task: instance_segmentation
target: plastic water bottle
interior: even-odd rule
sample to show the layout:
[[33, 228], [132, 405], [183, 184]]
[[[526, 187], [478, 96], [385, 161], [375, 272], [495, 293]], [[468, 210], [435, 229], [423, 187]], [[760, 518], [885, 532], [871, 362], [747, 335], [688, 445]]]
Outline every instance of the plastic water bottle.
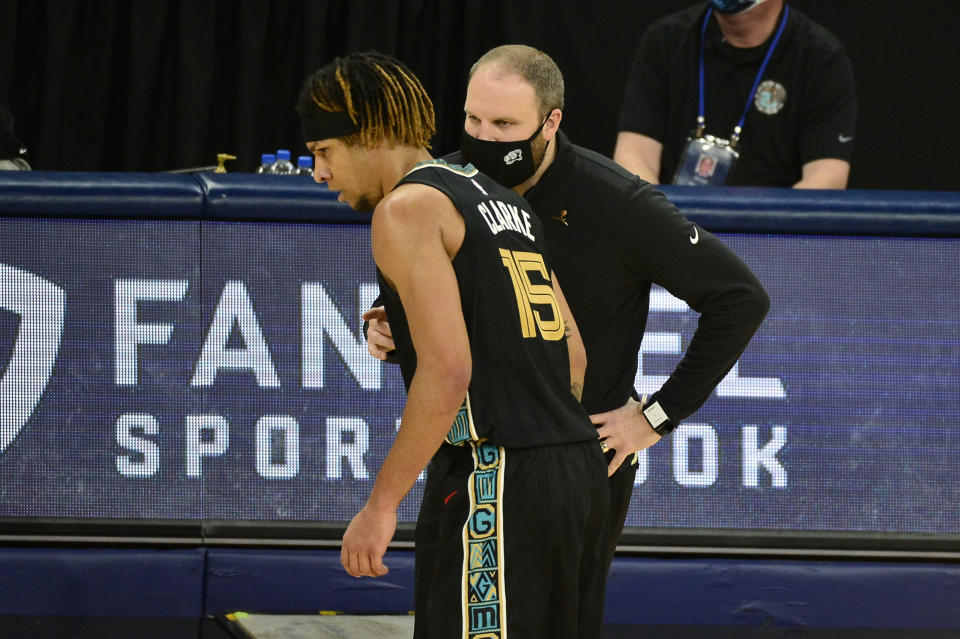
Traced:
[[310, 156], [302, 155], [297, 157], [297, 165], [296, 174], [311, 177], [313, 177], [313, 158]]
[[256, 169], [255, 173], [260, 174], [268, 174], [273, 172], [273, 166], [276, 161], [276, 157], [275, 154], [265, 153], [261, 157], [261, 165]]
[[296, 170], [290, 159], [291, 159], [291, 152], [286, 149], [279, 149], [276, 154], [276, 161], [273, 165], [273, 173], [283, 175], [295, 174]]

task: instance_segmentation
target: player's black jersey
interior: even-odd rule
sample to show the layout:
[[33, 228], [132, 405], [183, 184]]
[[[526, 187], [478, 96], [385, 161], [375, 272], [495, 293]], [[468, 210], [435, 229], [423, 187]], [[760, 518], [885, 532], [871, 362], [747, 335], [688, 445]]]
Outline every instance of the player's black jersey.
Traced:
[[[595, 429], [570, 389], [569, 361], [563, 321], [552, 287], [541, 223], [522, 197], [503, 187], [470, 166], [463, 167], [436, 160], [416, 166], [398, 184], [417, 183], [434, 187], [449, 197], [465, 221], [464, 241], [452, 262], [459, 286], [461, 302], [472, 354], [472, 378], [465, 402], [446, 440], [450, 443], [484, 439], [502, 447], [524, 447], [584, 441], [597, 438]], [[416, 366], [416, 356], [399, 295], [388, 286], [378, 268], [377, 274], [406, 386], [410, 385]]]

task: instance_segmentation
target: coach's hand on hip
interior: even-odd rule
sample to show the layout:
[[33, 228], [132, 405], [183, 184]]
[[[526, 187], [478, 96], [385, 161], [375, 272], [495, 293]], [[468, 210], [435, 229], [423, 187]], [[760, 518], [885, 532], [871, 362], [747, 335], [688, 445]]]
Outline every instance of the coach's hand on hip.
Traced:
[[642, 412], [642, 404], [630, 397], [625, 405], [615, 410], [591, 415], [590, 419], [597, 428], [598, 437], [605, 452], [612, 449], [616, 451], [608, 466], [608, 477], [612, 475], [628, 457], [634, 453], [647, 448], [658, 442], [662, 438], [653, 429]]

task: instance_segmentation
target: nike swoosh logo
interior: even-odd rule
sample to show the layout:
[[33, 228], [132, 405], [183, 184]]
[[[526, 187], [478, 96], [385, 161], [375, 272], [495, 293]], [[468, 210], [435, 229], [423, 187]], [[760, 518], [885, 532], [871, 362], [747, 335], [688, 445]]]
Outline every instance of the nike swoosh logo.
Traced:
[[694, 227], [694, 232], [693, 236], [689, 237], [690, 243], [694, 245], [698, 244], [699, 238], [698, 228]]
[[853, 136], [845, 136], [841, 134], [838, 137], [839, 142], [843, 143], [847, 143], [853, 140]]

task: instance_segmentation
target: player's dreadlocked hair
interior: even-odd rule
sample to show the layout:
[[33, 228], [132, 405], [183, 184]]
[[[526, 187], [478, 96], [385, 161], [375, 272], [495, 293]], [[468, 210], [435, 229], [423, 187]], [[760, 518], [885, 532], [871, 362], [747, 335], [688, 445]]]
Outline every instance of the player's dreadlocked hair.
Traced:
[[436, 131], [433, 104], [420, 82], [411, 70], [398, 60], [375, 50], [336, 58], [311, 76], [304, 84], [296, 107], [307, 131], [309, 122], [324, 121], [332, 114], [340, 126], [313, 128], [314, 134], [340, 138], [347, 145], [372, 145], [381, 139], [386, 139], [389, 145], [403, 144], [430, 149], [430, 139]]

